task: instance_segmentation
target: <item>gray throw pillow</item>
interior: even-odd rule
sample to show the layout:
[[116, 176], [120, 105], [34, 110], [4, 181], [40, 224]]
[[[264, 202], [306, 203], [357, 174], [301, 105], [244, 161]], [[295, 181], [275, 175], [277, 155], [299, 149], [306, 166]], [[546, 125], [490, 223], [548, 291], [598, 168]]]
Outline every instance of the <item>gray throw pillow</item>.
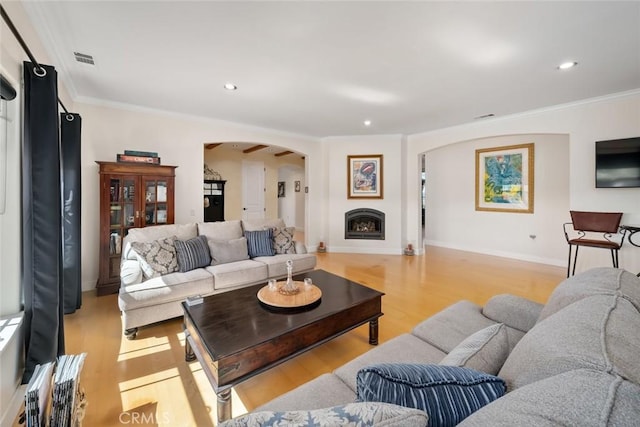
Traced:
[[442, 365], [465, 367], [485, 372], [492, 375], [496, 375], [503, 365], [509, 354], [509, 345], [507, 332], [505, 324], [499, 323], [487, 327], [471, 335], [452, 350], [440, 363]]
[[234, 239], [227, 241], [218, 241], [209, 239], [208, 242], [211, 258], [211, 265], [216, 265], [249, 259], [246, 238], [242, 237], [243, 238]]
[[206, 236], [201, 235], [186, 241], [176, 240], [175, 244], [178, 261], [179, 271], [181, 272], [185, 272], [210, 265], [211, 259]]
[[135, 253], [141, 266], [144, 275], [147, 279], [167, 274], [178, 271], [178, 265], [175, 244], [176, 236], [173, 236], [161, 239], [150, 242], [132, 242], [131, 246]]
[[405, 427], [427, 427], [428, 415], [423, 411], [390, 404], [371, 402], [358, 402], [323, 409], [276, 412], [266, 411], [253, 413], [229, 420], [221, 423], [219, 427], [248, 427], [263, 426], [312, 427], [361, 426], [392, 427], [400, 426]]

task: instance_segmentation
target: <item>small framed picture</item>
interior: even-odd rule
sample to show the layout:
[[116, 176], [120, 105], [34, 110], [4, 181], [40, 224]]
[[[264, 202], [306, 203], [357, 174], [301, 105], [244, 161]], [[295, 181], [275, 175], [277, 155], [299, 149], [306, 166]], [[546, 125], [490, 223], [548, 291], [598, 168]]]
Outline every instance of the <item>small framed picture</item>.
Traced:
[[301, 188], [300, 185], [300, 181], [295, 181], [295, 192], [300, 192]]
[[283, 181], [279, 181], [278, 184], [278, 198], [285, 197], [285, 182]]

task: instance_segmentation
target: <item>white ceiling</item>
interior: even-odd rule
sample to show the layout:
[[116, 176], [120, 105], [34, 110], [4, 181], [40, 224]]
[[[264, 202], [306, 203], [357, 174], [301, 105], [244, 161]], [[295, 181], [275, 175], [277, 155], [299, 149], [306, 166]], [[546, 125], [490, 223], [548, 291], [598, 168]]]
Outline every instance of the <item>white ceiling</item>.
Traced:
[[[126, 104], [196, 116], [215, 118], [311, 136], [386, 134], [411, 134], [473, 121], [475, 117], [491, 113], [500, 116], [640, 88], [640, 2], [485, 2], [253, 1], [29, 1], [23, 3], [62, 79], [75, 101]], [[95, 67], [75, 62], [73, 51], [93, 55]], [[556, 70], [561, 61], [577, 61], [579, 66], [567, 71]], [[227, 81], [238, 85], [234, 92], [222, 88]], [[374, 122], [369, 128], [362, 125], [365, 118]]]

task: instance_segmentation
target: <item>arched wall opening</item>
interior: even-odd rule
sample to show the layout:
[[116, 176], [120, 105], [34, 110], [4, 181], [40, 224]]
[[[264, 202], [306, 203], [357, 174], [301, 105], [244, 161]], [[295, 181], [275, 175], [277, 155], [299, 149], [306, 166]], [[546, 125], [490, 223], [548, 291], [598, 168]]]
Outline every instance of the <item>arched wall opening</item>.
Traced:
[[[425, 195], [425, 219], [420, 238], [427, 247], [431, 245], [556, 265], [565, 265], [566, 245], [561, 229], [568, 216], [570, 194], [569, 181], [569, 134], [521, 134], [517, 135], [500, 135], [461, 141], [421, 153], [424, 157]], [[475, 160], [476, 150], [521, 144], [534, 143], [534, 213], [492, 212], [475, 210], [475, 191], [476, 173]], [[421, 202], [423, 195], [420, 187]]]
[[[284, 147], [273, 145], [268, 145], [258, 142], [210, 142], [204, 144], [203, 153], [204, 165], [218, 174], [225, 182], [225, 220], [242, 219], [245, 207], [243, 197], [243, 181], [247, 180], [242, 167], [248, 162], [264, 165], [264, 218], [283, 218], [287, 226], [294, 226], [300, 230], [305, 230], [306, 204], [305, 189], [307, 185], [306, 180], [306, 154], [295, 152]], [[279, 188], [284, 187], [284, 194], [279, 194]], [[279, 186], [280, 181], [285, 184]]]

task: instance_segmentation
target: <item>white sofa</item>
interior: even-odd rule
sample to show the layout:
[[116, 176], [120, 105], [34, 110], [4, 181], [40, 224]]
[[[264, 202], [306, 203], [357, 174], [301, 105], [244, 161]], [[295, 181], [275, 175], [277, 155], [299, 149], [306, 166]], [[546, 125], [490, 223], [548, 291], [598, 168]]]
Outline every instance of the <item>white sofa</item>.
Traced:
[[[256, 257], [249, 259], [248, 254], [238, 254], [238, 246], [231, 243], [243, 238], [246, 231], [255, 231], [270, 228], [285, 228], [285, 223], [279, 219], [275, 220], [242, 221], [238, 220], [218, 222], [160, 225], [130, 230], [124, 240], [121, 267], [121, 284], [118, 301], [121, 312], [124, 332], [128, 339], [134, 339], [139, 327], [182, 315], [181, 302], [190, 296], [199, 294], [205, 296], [265, 282], [270, 278], [282, 278], [287, 276], [286, 261], [293, 260], [293, 274], [300, 273], [314, 269], [316, 262], [316, 255], [308, 253], [303, 243], [294, 241], [295, 253]], [[132, 247], [133, 242], [147, 243], [174, 236], [179, 240], [187, 241], [200, 235], [206, 236], [211, 251], [212, 265], [183, 272], [174, 272], [156, 277], [147, 278], [143, 273], [139, 255]]]

